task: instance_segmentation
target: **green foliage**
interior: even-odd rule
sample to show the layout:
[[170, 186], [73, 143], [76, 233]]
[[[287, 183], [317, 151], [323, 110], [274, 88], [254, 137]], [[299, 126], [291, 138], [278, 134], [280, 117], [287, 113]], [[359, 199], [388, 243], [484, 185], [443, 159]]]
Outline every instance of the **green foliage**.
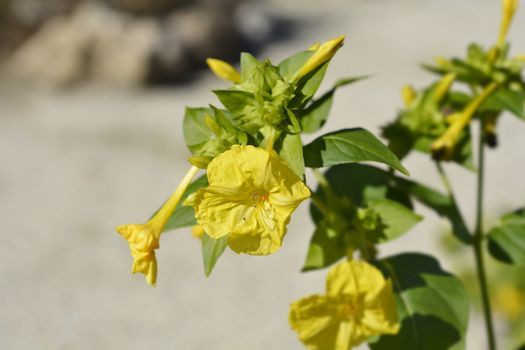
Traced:
[[304, 147], [304, 151], [305, 166], [310, 167], [317, 168], [341, 164], [368, 161], [373, 161], [386, 164], [403, 173], [408, 175], [408, 172], [401, 164], [395, 155], [371, 133], [364, 129], [358, 128], [338, 131], [323, 135]]
[[365, 255], [374, 255], [373, 246], [394, 239], [407, 232], [423, 218], [413, 212], [410, 200], [406, 193], [392, 182], [392, 175], [380, 169], [371, 166], [359, 164], [345, 164], [331, 167], [325, 175], [329, 188], [318, 187], [316, 194], [327, 203], [327, 212], [322, 213], [312, 204], [311, 213], [316, 224], [316, 228], [312, 237], [305, 262], [302, 271], [308, 271], [327, 267], [347, 255], [352, 254], [354, 250], [358, 250]]
[[176, 208], [164, 228], [163, 232], [164, 232], [184, 227], [192, 226], [196, 224], [195, 215], [193, 207], [183, 205], [184, 200], [190, 195], [194, 193], [199, 189], [206, 186], [208, 184], [207, 177], [203, 175], [192, 182], [187, 189], [184, 194]]
[[390, 278], [393, 282], [397, 298], [399, 315], [401, 322], [401, 329], [397, 335], [383, 335], [375, 342], [369, 344], [373, 350], [391, 350], [395, 349], [412, 350], [421, 350], [465, 349], [465, 335], [467, 328], [469, 313], [469, 298], [461, 282], [455, 277], [442, 269], [434, 258], [427, 255], [412, 253], [407, 253], [383, 259], [376, 262], [376, 266], [382, 270], [386, 277]]
[[225, 250], [227, 246], [227, 242], [228, 238], [227, 236], [222, 237], [218, 239], [213, 239], [205, 233], [202, 237], [202, 253], [204, 269], [205, 275], [208, 277], [211, 273], [216, 264], [216, 263]]
[[491, 229], [488, 235], [489, 237], [489, 249], [493, 257], [503, 262], [517, 264], [525, 264], [525, 210], [523, 208], [509, 214], [503, 216], [499, 225]]

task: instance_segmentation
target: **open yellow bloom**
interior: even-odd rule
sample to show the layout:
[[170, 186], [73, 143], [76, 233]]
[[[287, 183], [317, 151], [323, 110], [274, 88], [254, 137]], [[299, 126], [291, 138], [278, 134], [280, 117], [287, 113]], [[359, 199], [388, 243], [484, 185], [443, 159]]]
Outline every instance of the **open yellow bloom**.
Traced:
[[159, 241], [161, 233], [184, 193], [193, 178], [200, 169], [193, 166], [185, 176], [172, 195], [158, 212], [145, 224], [130, 224], [118, 226], [115, 230], [128, 241], [130, 252], [133, 258], [132, 273], [138, 272], [143, 273], [148, 284], [155, 286], [157, 273], [157, 262], [154, 250], [159, 248]]
[[250, 146], [233, 145], [231, 149], [220, 154], [210, 162], [207, 171], [209, 186], [198, 190], [194, 195], [189, 197], [185, 204], [194, 206], [196, 219], [210, 237], [217, 239], [228, 235], [228, 244], [234, 252], [256, 255], [266, 255], [276, 251], [281, 245], [291, 215], [300, 203], [310, 196], [310, 191], [300, 179], [274, 151], [269, 152], [261, 148]]
[[345, 261], [332, 268], [328, 273], [326, 287], [326, 295], [315, 295], [299, 300], [291, 305], [289, 320], [291, 327], [297, 332], [300, 339], [310, 350], [347, 350], [361, 343], [371, 336], [386, 334], [396, 334], [399, 330], [399, 323], [396, 308], [396, 302], [394, 297], [390, 280], [385, 280], [380, 271], [365, 262], [357, 261]]

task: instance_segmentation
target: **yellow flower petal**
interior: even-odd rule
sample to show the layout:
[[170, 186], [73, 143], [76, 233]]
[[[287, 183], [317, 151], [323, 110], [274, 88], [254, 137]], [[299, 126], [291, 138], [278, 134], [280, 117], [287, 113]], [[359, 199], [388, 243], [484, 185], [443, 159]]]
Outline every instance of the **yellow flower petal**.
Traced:
[[197, 220], [209, 236], [215, 239], [229, 235], [228, 242], [230, 248], [239, 253], [258, 255], [270, 254], [280, 248], [291, 215], [300, 203], [310, 195], [309, 190], [299, 178], [274, 151], [269, 152], [261, 148], [250, 146], [233, 145], [231, 149], [217, 156], [209, 165], [207, 170], [209, 186], [200, 190], [186, 203], [194, 206]]
[[290, 305], [289, 322], [293, 330], [297, 332], [299, 338], [309, 349], [318, 350], [334, 350], [336, 340], [338, 335], [340, 320], [335, 316], [338, 311], [337, 305], [324, 296], [313, 295], [302, 299]]
[[347, 261], [337, 265], [330, 270], [327, 279], [327, 296], [311, 296], [294, 303], [291, 307], [289, 320], [292, 327], [298, 334], [299, 338], [310, 349], [322, 350], [326, 349], [345, 350], [358, 345], [372, 336], [383, 334], [396, 334], [399, 330], [399, 322], [397, 316], [396, 301], [394, 297], [391, 282], [385, 280], [380, 271], [365, 262], [355, 261]]

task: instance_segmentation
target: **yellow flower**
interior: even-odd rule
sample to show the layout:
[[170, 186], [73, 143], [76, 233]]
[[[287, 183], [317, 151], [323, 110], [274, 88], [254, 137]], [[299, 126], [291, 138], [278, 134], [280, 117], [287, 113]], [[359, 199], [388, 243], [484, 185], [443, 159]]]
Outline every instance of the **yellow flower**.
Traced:
[[411, 107], [410, 106], [417, 96], [417, 93], [412, 86], [407, 84], [408, 85], [403, 86], [401, 91], [401, 95], [405, 106], [407, 108]]
[[202, 238], [205, 233], [204, 228], [200, 225], [197, 224], [192, 227], [192, 229], [191, 233], [194, 238], [198, 238], [196, 239], [202, 240]]
[[215, 74], [219, 77], [225, 80], [230, 81], [234, 83], [241, 83], [241, 77], [238, 71], [232, 66], [228, 63], [221, 60], [216, 59], [212, 58], [208, 58], [206, 61], [207, 64], [214, 74]]
[[519, 4], [519, 0], [502, 0], [503, 14], [502, 20], [500, 26], [500, 31], [498, 39], [498, 46], [501, 47], [504, 45], [508, 31], [512, 22], [514, 16]]
[[324, 63], [330, 60], [334, 56], [337, 51], [343, 44], [345, 38], [344, 34], [338, 37], [330, 40], [318, 46], [311, 46], [316, 48], [314, 53], [304, 64], [296, 74], [293, 80], [297, 81], [305, 76], [310, 73]]
[[261, 148], [250, 146], [233, 145], [231, 149], [220, 154], [209, 164], [207, 171], [209, 186], [199, 190], [184, 203], [194, 206], [196, 219], [210, 237], [217, 239], [228, 235], [228, 244], [234, 252], [256, 255], [266, 255], [276, 251], [281, 245], [291, 215], [300, 203], [310, 196], [310, 191], [300, 179], [274, 151], [269, 152]]
[[463, 111], [450, 115], [447, 119], [451, 121], [451, 123], [447, 130], [436, 140], [432, 143], [431, 148], [433, 158], [437, 160], [450, 160], [453, 156], [455, 147], [459, 140], [461, 133], [470, 122], [473, 116], [482, 104], [499, 86], [496, 82], [492, 82], [484, 88], [484, 90], [478, 95], [467, 105]]
[[394, 297], [390, 280], [385, 280], [381, 272], [374, 267], [364, 262], [358, 261], [345, 261], [332, 268], [328, 273], [326, 285], [326, 295], [314, 295], [300, 300], [292, 304], [290, 309], [289, 320], [291, 327], [297, 332], [300, 339], [310, 350], [347, 350], [363, 342], [369, 337], [384, 334], [396, 334], [399, 330], [399, 323], [396, 308], [396, 302]]
[[133, 258], [132, 272], [135, 273], [139, 272], [144, 274], [148, 284], [155, 286], [157, 273], [157, 262], [154, 250], [159, 248], [159, 240], [162, 231], [192, 179], [200, 169], [193, 166], [185, 176], [172, 195], [158, 212], [145, 224], [130, 224], [118, 226], [115, 230], [128, 241], [130, 252]]

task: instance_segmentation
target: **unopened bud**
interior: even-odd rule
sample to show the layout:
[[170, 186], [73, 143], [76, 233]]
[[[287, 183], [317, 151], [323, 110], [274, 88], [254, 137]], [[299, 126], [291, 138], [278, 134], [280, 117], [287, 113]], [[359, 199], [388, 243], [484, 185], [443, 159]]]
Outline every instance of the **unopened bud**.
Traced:
[[241, 83], [241, 77], [238, 71], [232, 66], [228, 63], [221, 60], [216, 59], [212, 58], [207, 58], [206, 62], [208, 66], [212, 71], [216, 75], [220, 78], [234, 83]]

